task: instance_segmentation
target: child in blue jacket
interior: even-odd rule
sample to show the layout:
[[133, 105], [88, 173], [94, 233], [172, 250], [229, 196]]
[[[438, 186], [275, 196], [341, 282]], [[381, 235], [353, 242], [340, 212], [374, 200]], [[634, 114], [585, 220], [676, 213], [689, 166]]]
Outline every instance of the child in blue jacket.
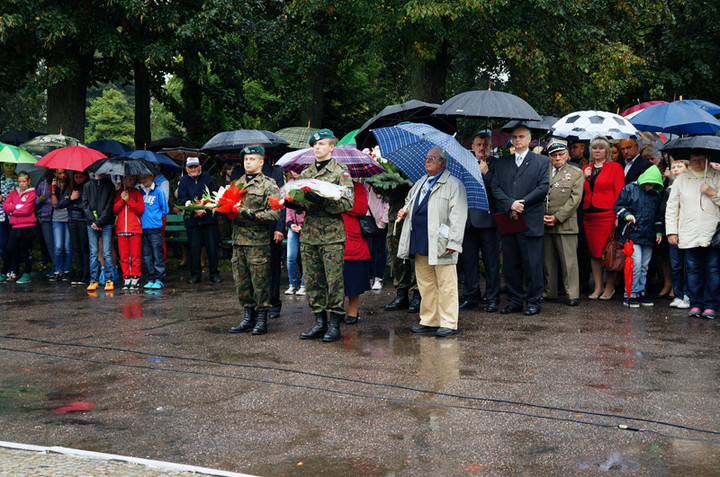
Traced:
[[[663, 220], [664, 212], [660, 193], [663, 189], [662, 175], [657, 166], [653, 165], [640, 175], [637, 181], [627, 184], [621, 191], [614, 207], [619, 223], [626, 222], [626, 226], [622, 227], [619, 242], [623, 244], [629, 239], [634, 242], [634, 250], [631, 257], [634, 263], [632, 284], [626, 283], [626, 297], [624, 305], [635, 309], [641, 306], [651, 306], [655, 304], [645, 297], [645, 289], [648, 267], [652, 254], [653, 247], [661, 241], [664, 228]], [[627, 299], [627, 287], [631, 285], [631, 296]]]
[[146, 264], [148, 271], [148, 281], [145, 285], [144, 289], [160, 289], [164, 288], [165, 272], [162, 231], [163, 219], [169, 213], [167, 197], [161, 187], [155, 184], [153, 175], [139, 175], [143, 199], [145, 206], [141, 219], [142, 227], [142, 259]]

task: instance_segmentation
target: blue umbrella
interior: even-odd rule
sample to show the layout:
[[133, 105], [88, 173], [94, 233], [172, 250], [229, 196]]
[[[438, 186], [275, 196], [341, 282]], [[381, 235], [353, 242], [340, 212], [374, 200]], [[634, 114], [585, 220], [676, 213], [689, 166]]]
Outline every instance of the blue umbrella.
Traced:
[[447, 167], [450, 173], [462, 181], [466, 189], [469, 208], [474, 209], [489, 210], [488, 201], [481, 172], [476, 159], [472, 153], [466, 149], [452, 136], [439, 131], [433, 127], [425, 124], [416, 124], [410, 123], [391, 127], [372, 129], [373, 133], [378, 142], [382, 157], [398, 167], [408, 179], [414, 182], [418, 181], [426, 173], [424, 159], [427, 152], [434, 147], [439, 147], [445, 150], [449, 155]]
[[658, 104], [647, 107], [634, 116], [630, 121], [638, 130], [645, 131], [661, 132], [679, 135], [713, 134], [720, 129], [720, 121], [705, 110], [689, 101], [676, 101], [669, 103]]
[[720, 111], [720, 106], [714, 103], [704, 100], [697, 100], [694, 99], [690, 100], [682, 100], [686, 102], [693, 104], [706, 111], [712, 115], [717, 115]]
[[137, 150], [126, 154], [126, 156], [136, 158], [142, 158], [153, 164], [157, 164], [164, 174], [181, 173], [181, 167], [165, 155], [151, 151], [145, 150]]
[[110, 139], [104, 139], [102, 140], [97, 140], [87, 144], [87, 147], [101, 152], [109, 157], [124, 155], [133, 150], [133, 147], [124, 143]]

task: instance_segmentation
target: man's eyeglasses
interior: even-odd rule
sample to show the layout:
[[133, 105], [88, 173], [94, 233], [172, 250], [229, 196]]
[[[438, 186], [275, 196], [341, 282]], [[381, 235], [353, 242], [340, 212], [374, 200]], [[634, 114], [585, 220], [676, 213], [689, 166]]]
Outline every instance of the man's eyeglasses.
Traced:
[[442, 160], [442, 158], [438, 156], [439, 157], [431, 156], [427, 156], [425, 159], [426, 163], [428, 161], [438, 161]]

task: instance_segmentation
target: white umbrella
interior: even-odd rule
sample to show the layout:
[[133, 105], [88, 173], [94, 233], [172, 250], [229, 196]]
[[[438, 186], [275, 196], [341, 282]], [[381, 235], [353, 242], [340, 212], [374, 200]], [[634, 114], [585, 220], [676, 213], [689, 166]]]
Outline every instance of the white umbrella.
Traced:
[[571, 113], [563, 117], [552, 126], [550, 133], [553, 136], [564, 137], [573, 137], [582, 140], [590, 140], [599, 135], [614, 139], [624, 139], [637, 138], [639, 134], [636, 128], [626, 119], [616, 114], [603, 111], [590, 110], [586, 111], [579, 111]]

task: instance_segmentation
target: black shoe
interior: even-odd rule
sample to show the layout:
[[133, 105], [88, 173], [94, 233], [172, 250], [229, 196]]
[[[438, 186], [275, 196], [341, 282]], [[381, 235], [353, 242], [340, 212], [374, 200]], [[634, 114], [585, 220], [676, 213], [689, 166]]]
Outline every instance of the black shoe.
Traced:
[[462, 310], [470, 309], [479, 308], [479, 304], [478, 302], [465, 299], [459, 306], [459, 309]]
[[421, 296], [419, 292], [416, 291], [414, 294], [412, 299], [408, 308], [408, 313], [418, 313], [420, 309], [421, 300]]
[[261, 335], [267, 333], [267, 324], [268, 314], [267, 310], [261, 310], [257, 312], [257, 320], [255, 325], [252, 331], [252, 335]]
[[345, 317], [345, 323], [348, 324], [353, 324], [357, 323], [358, 319], [359, 313], [358, 316], [354, 316], [347, 314]]
[[408, 291], [404, 289], [398, 289], [395, 299], [384, 307], [385, 311], [396, 311], [401, 310], [408, 309], [410, 305], [410, 302], [408, 298]]
[[510, 304], [505, 307], [501, 309], [500, 308], [500, 313], [503, 314], [507, 314], [518, 313], [522, 311], [522, 307], [518, 305]]
[[499, 308], [498, 309], [498, 305], [494, 303], [489, 303], [484, 309], [485, 312], [492, 313], [497, 312]]
[[276, 305], [278, 306], [273, 306], [268, 312], [268, 317], [271, 319], [276, 319], [280, 317], [281, 305]]
[[300, 339], [306, 340], [319, 338], [324, 336], [327, 331], [327, 315], [325, 311], [321, 311], [323, 312], [315, 313], [315, 323], [313, 327], [309, 330], [300, 334]]
[[222, 282], [222, 280], [219, 275], [211, 275], [210, 277], [210, 281], [213, 283], [218, 283]]
[[188, 280], [187, 282], [190, 284], [197, 284], [201, 281], [201, 277], [199, 276], [191, 276]]
[[580, 302], [579, 299], [569, 299], [566, 304], [568, 305], [566, 306], [576, 307], [574, 306], [579, 306]]
[[540, 313], [541, 309], [539, 306], [531, 305], [529, 305], [525, 311], [524, 310], [523, 315], [528, 316], [536, 315]]
[[330, 317], [328, 321], [328, 326], [327, 331], [324, 335], [322, 341], [325, 342], [333, 342], [339, 340], [341, 337], [340, 327], [340, 323], [343, 319], [343, 315], [331, 312]]
[[444, 327], [441, 327], [436, 330], [435, 336], [439, 338], [448, 337], [452, 336], [457, 334], [459, 332], [457, 330]]
[[418, 333], [435, 332], [439, 330], [439, 327], [428, 326], [420, 324], [416, 324], [411, 327], [411, 331], [414, 333]]
[[237, 325], [229, 329], [230, 333], [241, 333], [251, 331], [256, 326], [255, 311], [253, 308], [245, 308], [243, 320]]

